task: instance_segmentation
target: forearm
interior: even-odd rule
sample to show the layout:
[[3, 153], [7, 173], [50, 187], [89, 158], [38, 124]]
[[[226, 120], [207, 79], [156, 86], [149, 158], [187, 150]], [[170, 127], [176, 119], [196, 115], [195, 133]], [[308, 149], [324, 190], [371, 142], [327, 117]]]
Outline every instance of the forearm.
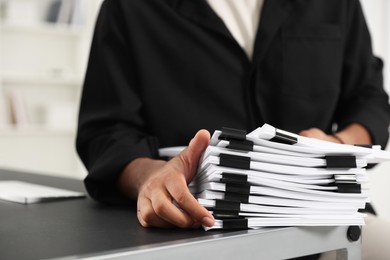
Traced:
[[178, 155], [168, 161], [156, 160], [145, 157], [135, 159], [125, 167], [120, 176], [117, 184], [119, 189], [130, 198], [137, 199], [137, 216], [142, 226], [147, 227], [153, 226], [164, 227], [169, 227], [176, 226], [184, 228], [197, 227], [201, 224], [208, 226], [212, 226], [214, 222], [213, 216], [203, 207], [200, 205], [188, 188], [188, 184], [195, 175], [199, 161], [210, 140], [210, 134], [206, 131], [202, 130], [197, 133], [188, 146]]
[[353, 123], [333, 135], [337, 140], [338, 142], [348, 144], [372, 144], [371, 136], [366, 128], [360, 124], [356, 123]]
[[365, 127], [360, 124], [356, 123], [352, 123], [339, 131], [333, 134], [329, 134], [329, 135], [325, 133], [321, 130], [317, 128], [313, 128], [301, 131], [299, 134], [306, 137], [315, 138], [328, 141], [337, 143], [352, 144], [372, 144], [371, 137], [369, 131]]
[[159, 160], [155, 160], [150, 158], [142, 157], [144, 158], [138, 158], [129, 163], [124, 169], [121, 174], [119, 178], [118, 186], [120, 191], [128, 197], [133, 199], [137, 199], [140, 189], [142, 185], [151, 174], [159, 168], [165, 165], [166, 161]]

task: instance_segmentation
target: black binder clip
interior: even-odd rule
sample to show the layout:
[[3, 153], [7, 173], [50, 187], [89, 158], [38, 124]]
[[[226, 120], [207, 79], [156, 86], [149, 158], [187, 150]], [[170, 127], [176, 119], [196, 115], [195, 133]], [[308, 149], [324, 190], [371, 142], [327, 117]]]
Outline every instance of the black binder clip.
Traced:
[[230, 193], [236, 193], [240, 194], [249, 195], [250, 193], [250, 184], [240, 184], [226, 183], [225, 186], [225, 192]]
[[229, 141], [229, 146], [228, 144], [227, 148], [236, 150], [247, 151], [253, 151], [254, 142], [247, 140], [237, 140], [233, 139]]
[[215, 209], [217, 210], [213, 210], [213, 216], [217, 219], [235, 219], [240, 218], [239, 213], [239, 211], [233, 210], [223, 210]]
[[219, 165], [222, 166], [234, 168], [245, 169], [249, 170], [250, 168], [250, 157], [240, 156], [225, 154], [221, 153], [219, 156], [220, 160]]
[[326, 164], [326, 168], [356, 168], [357, 166], [356, 161], [356, 157], [354, 156], [347, 156], [349, 155], [343, 156], [335, 156], [327, 155], [329, 156], [325, 156]]
[[220, 140], [229, 140], [227, 141], [234, 140], [242, 140], [240, 141], [246, 140], [246, 131], [242, 130], [225, 127], [222, 127], [221, 129], [221, 133], [219, 137]]
[[239, 203], [249, 203], [249, 195], [247, 194], [243, 194], [227, 192], [224, 195], [225, 200], [241, 202]]
[[246, 219], [225, 219], [227, 220], [223, 220], [223, 229], [248, 229], [248, 220]]
[[254, 145], [252, 141], [246, 140], [246, 132], [247, 131], [230, 128], [222, 127], [221, 133], [219, 137], [220, 140], [224, 140], [229, 141], [229, 146], [228, 144], [227, 148], [232, 149], [244, 151], [253, 151], [253, 145]]
[[337, 190], [340, 193], [361, 193], [361, 184], [355, 183], [340, 183], [336, 182]]
[[244, 175], [232, 173], [223, 172], [222, 174], [222, 178], [220, 180], [221, 182], [226, 183], [244, 184], [248, 184], [248, 176], [246, 175]]
[[286, 144], [288, 144], [292, 145], [297, 143], [298, 142], [297, 138], [293, 135], [288, 133], [289, 132], [283, 131], [283, 132], [278, 129], [276, 129], [275, 134], [275, 136], [271, 139], [269, 141]]
[[223, 200], [215, 200], [215, 205], [214, 210], [222, 210], [235, 211], [239, 212], [241, 207], [240, 202], [235, 201]]

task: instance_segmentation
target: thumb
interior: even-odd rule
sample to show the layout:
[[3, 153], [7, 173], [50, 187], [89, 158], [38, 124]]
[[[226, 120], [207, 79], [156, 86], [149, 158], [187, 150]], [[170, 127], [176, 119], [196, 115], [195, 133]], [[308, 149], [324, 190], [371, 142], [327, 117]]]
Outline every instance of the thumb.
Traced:
[[195, 174], [201, 157], [203, 153], [207, 147], [210, 141], [210, 133], [206, 130], [203, 129], [198, 131], [194, 137], [190, 142], [187, 148], [180, 153], [178, 157], [183, 165], [185, 172], [186, 182], [190, 182]]

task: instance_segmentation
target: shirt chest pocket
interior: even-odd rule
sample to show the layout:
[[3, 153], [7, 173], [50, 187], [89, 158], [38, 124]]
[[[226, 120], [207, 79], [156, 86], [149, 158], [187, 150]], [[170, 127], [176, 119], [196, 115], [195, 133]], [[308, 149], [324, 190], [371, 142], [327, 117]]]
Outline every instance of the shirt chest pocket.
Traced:
[[340, 90], [340, 86], [342, 66], [342, 39], [341, 32], [338, 26], [331, 24], [322, 24], [310, 26], [305, 25], [303, 26], [298, 25], [282, 28], [283, 54], [283, 68], [282, 70], [283, 84], [282, 94], [289, 95], [302, 98], [336, 98]]

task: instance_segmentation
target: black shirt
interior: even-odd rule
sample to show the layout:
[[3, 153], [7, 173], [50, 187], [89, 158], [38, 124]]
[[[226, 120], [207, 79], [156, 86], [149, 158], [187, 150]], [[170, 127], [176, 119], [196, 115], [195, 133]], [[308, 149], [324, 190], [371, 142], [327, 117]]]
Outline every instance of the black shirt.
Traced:
[[93, 197], [99, 200], [110, 200], [118, 195], [116, 188], [117, 176], [130, 161], [141, 156], [158, 157], [158, 147], [187, 145], [198, 129], [205, 128], [211, 132], [224, 126], [250, 131], [260, 126], [265, 122], [282, 129], [294, 132], [316, 126], [329, 134], [336, 124], [340, 129], [353, 122], [360, 123], [368, 129], [375, 144], [386, 145], [390, 112], [387, 95], [384, 91], [382, 79], [382, 61], [372, 55], [370, 38], [361, 8], [358, 0], [265, 0], [255, 44], [253, 60], [249, 59], [221, 20], [204, 0], [107, 0], [103, 3], [97, 22], [81, 101], [77, 146], [78, 151], [89, 172], [85, 182], [88, 190]]

